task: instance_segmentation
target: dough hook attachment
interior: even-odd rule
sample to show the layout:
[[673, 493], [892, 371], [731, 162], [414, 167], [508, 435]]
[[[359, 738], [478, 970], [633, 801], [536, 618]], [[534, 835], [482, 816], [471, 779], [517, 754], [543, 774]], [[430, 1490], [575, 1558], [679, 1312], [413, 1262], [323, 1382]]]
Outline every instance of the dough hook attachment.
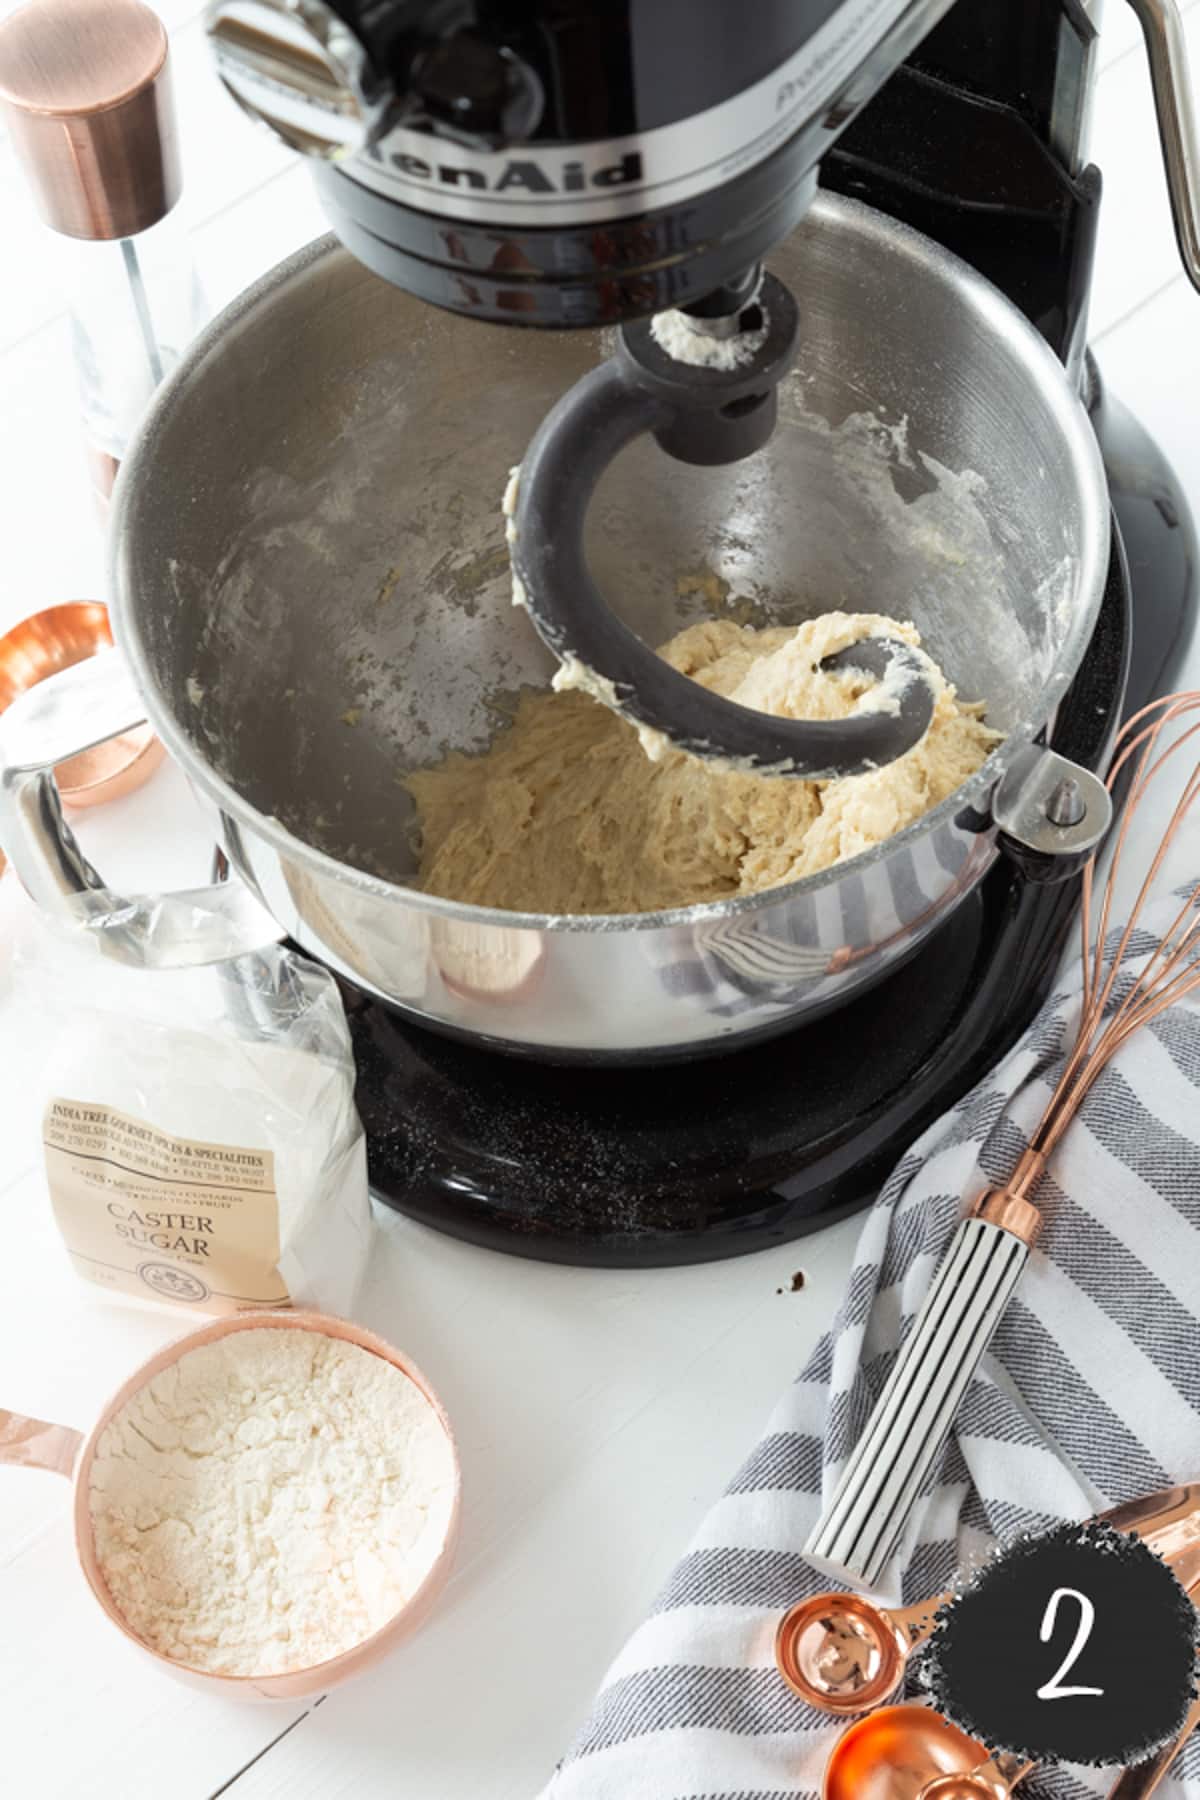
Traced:
[[[881, 677], [895, 661], [903, 672], [890, 709], [866, 705], [843, 720], [795, 720], [768, 715], [710, 692], [667, 664], [613, 613], [590, 575], [582, 545], [585, 519], [596, 484], [616, 455], [634, 439], [649, 432], [670, 456], [701, 467], [738, 462], [766, 444], [777, 419], [777, 386], [790, 366], [798, 333], [797, 306], [786, 286], [767, 273], [752, 302], [766, 326], [760, 345], [735, 368], [697, 366], [674, 359], [654, 338], [648, 320], [623, 326], [616, 353], [577, 383], [546, 416], [521, 465], [512, 534], [512, 564], [533, 622], [544, 642], [589, 691], [630, 722], [699, 758], [728, 762], [749, 771], [823, 780], [855, 775], [886, 765], [913, 747], [927, 731], [935, 704], [926, 661], [900, 640], [879, 638], [850, 646], [824, 665], [855, 666]], [[702, 328], [720, 338], [718, 321], [705, 320]]]

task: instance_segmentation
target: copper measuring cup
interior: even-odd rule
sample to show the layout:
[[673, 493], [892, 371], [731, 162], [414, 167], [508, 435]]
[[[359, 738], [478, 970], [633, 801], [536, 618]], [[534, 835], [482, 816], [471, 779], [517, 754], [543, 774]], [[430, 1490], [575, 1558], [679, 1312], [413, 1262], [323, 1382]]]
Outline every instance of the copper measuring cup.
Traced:
[[852, 1724], [836, 1742], [826, 1765], [822, 1785], [822, 1800], [918, 1800], [932, 1779], [973, 1772], [988, 1760], [987, 1749], [926, 1705], [908, 1704], [882, 1708]]
[[[179, 1338], [142, 1364], [115, 1392], [86, 1436], [73, 1429], [0, 1410], [0, 1461], [43, 1468], [74, 1480], [73, 1519], [77, 1559], [95, 1600], [122, 1635], [162, 1669], [209, 1692], [245, 1700], [297, 1698], [329, 1690], [377, 1662], [421, 1622], [448, 1575], [457, 1538], [461, 1504], [461, 1474], [450, 1423], [434, 1391], [416, 1367], [384, 1340], [350, 1322], [315, 1313], [285, 1312], [240, 1313], [215, 1320]], [[310, 1667], [259, 1676], [235, 1676], [194, 1669], [160, 1654], [130, 1629], [113, 1601], [103, 1577], [95, 1547], [90, 1505], [90, 1473], [99, 1438], [113, 1417], [142, 1386], [189, 1351], [234, 1333], [262, 1328], [309, 1331], [346, 1341], [386, 1360], [413, 1382], [434, 1410], [446, 1434], [453, 1455], [454, 1493], [449, 1524], [438, 1555], [415, 1593], [379, 1630], [335, 1657]]]
[[[885, 1710], [898, 1716], [889, 1728], [883, 1712], [859, 1723], [864, 1729], [852, 1753], [856, 1765], [850, 1781], [844, 1781], [845, 1771], [834, 1770], [834, 1783], [826, 1783], [826, 1800], [840, 1800], [841, 1793], [871, 1793], [873, 1779], [878, 1800], [909, 1800], [912, 1773], [935, 1766], [942, 1770], [918, 1787], [912, 1800], [1008, 1800], [1021, 1781], [1037, 1765], [1002, 1751], [972, 1766], [945, 1768], [957, 1755], [987, 1754], [969, 1738], [961, 1745], [962, 1733], [944, 1719], [922, 1707], [899, 1707]], [[1149, 1800], [1200, 1722], [1200, 1699], [1194, 1701], [1179, 1732], [1153, 1756], [1122, 1771], [1109, 1792], [1109, 1800]], [[867, 1728], [881, 1719], [893, 1738], [891, 1746], [872, 1736]], [[896, 1740], [906, 1735], [909, 1749], [896, 1758]], [[927, 1720], [900, 1720], [899, 1714], [929, 1713]], [[857, 1777], [864, 1765], [868, 1771], [865, 1786]], [[911, 1768], [904, 1766], [906, 1753], [915, 1759]], [[894, 1758], [903, 1765], [898, 1769], [891, 1765]]]
[[[54, 674], [112, 649], [113, 639], [106, 606], [95, 601], [73, 601], [51, 606], [27, 618], [0, 637], [0, 712], [26, 691]], [[64, 804], [75, 809], [95, 805], [133, 791], [159, 766], [165, 749], [149, 726], [142, 725], [68, 759], [56, 769], [57, 786]]]
[[[827, 1764], [821, 1800], [1007, 1800], [1035, 1764], [1002, 1751], [988, 1757], [985, 1749], [932, 1709], [919, 1704], [881, 1709], [853, 1725], [836, 1744]], [[1109, 1792], [1109, 1800], [1149, 1800], [1200, 1722], [1200, 1699], [1194, 1702], [1179, 1732], [1153, 1756], [1122, 1771]]]
[[857, 1721], [840, 1737], [829, 1757], [822, 1784], [822, 1800], [1004, 1800], [1032, 1765], [1020, 1758], [1000, 1755], [989, 1759], [987, 1749], [929, 1707], [917, 1703], [883, 1708]]
[[[836, 1716], [857, 1716], [882, 1705], [898, 1690], [909, 1655], [931, 1635], [938, 1609], [953, 1597], [946, 1592], [904, 1609], [887, 1609], [854, 1592], [831, 1591], [808, 1597], [785, 1613], [776, 1632], [775, 1653], [778, 1670], [792, 1691], [814, 1708]], [[1183, 1586], [1190, 1588], [1200, 1571], [1200, 1482], [1157, 1492], [1120, 1505], [1099, 1516], [1118, 1530], [1132, 1532], [1146, 1539], [1171, 1564]]]

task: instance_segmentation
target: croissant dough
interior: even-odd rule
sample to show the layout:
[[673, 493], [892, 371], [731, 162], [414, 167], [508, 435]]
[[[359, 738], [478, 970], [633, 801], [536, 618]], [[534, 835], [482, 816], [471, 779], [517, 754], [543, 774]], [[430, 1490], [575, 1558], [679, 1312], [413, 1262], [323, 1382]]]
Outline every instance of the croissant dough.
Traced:
[[[979, 767], [1000, 735], [982, 723], [983, 704], [961, 703], [934, 663], [929, 665], [937, 696], [931, 728], [915, 748], [879, 771], [824, 783], [719, 769], [672, 749], [654, 762], [644, 754], [633, 728], [584, 692], [539, 693], [522, 696], [513, 722], [482, 756], [451, 753], [438, 766], [411, 774], [406, 783], [417, 803], [421, 829], [420, 888], [447, 898], [512, 911], [595, 914], [654, 911], [761, 891], [832, 866], [893, 835], [946, 797]], [[870, 675], [853, 670], [823, 671], [820, 661], [863, 637], [891, 634], [919, 646], [916, 628], [877, 615], [830, 612], [800, 626], [758, 630], [723, 621], [705, 621], [683, 630], [659, 651], [675, 668], [722, 695], [779, 715], [818, 719], [844, 717], [860, 698], [888, 709], [888, 697]]]

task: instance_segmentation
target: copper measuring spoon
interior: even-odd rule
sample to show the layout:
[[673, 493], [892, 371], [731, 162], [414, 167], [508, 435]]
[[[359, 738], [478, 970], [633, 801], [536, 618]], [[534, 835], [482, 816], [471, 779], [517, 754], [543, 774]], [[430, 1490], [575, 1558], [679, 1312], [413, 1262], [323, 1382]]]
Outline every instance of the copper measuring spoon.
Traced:
[[853, 1716], [871, 1711], [889, 1698], [900, 1685], [909, 1655], [931, 1635], [938, 1609], [950, 1596], [944, 1593], [904, 1609], [886, 1609], [854, 1593], [830, 1592], [817, 1594], [791, 1608], [780, 1621], [775, 1642], [776, 1664], [788, 1687], [811, 1706], [835, 1716]]
[[[1017, 1785], [1036, 1765], [999, 1753], [973, 1770], [939, 1775], [930, 1780], [918, 1791], [917, 1800], [1007, 1800]], [[1155, 1792], [1200, 1721], [1200, 1700], [1199, 1696], [1192, 1704], [1178, 1733], [1154, 1755], [1123, 1770], [1110, 1790], [1108, 1800], [1147, 1800]]]
[[[822, 1800], [920, 1800], [932, 1780], [974, 1772], [987, 1763], [987, 1749], [929, 1707], [912, 1703], [881, 1708], [850, 1726], [836, 1742], [826, 1765], [821, 1790]], [[968, 1787], [964, 1792], [975, 1800], [977, 1793], [994, 1800], [992, 1788], [977, 1790]]]
[[[930, 1780], [918, 1791], [917, 1800], [1007, 1800], [1017, 1785], [1036, 1765], [999, 1753], [973, 1770], [939, 1775]], [[1147, 1800], [1156, 1790], [1200, 1721], [1200, 1697], [1193, 1702], [1179, 1732], [1154, 1755], [1124, 1770], [1109, 1791], [1108, 1800]]]
[[[939, 1608], [953, 1597], [947, 1592], [902, 1609], [885, 1608], [854, 1592], [830, 1591], [804, 1599], [782, 1616], [776, 1635], [775, 1652], [779, 1672], [792, 1691], [814, 1708], [836, 1716], [857, 1716], [881, 1705], [898, 1690], [910, 1654], [930, 1637]], [[1117, 1529], [1143, 1536], [1170, 1563], [1182, 1585], [1189, 1588], [1200, 1573], [1200, 1483], [1191, 1483], [1127, 1501], [1098, 1516]]]
[[956, 1771], [934, 1777], [919, 1790], [917, 1800], [1007, 1800], [1021, 1780], [1035, 1767], [1034, 1763], [1006, 1753], [997, 1753], [976, 1768], [966, 1771]]
[[[822, 1784], [822, 1800], [1008, 1800], [1018, 1785], [1037, 1765], [1018, 1756], [1000, 1752], [988, 1758], [985, 1748], [929, 1707], [913, 1704], [881, 1709], [851, 1726], [833, 1747]], [[1109, 1800], [1149, 1800], [1200, 1720], [1200, 1701], [1195, 1700], [1179, 1733], [1154, 1756], [1123, 1771], [1109, 1793]]]

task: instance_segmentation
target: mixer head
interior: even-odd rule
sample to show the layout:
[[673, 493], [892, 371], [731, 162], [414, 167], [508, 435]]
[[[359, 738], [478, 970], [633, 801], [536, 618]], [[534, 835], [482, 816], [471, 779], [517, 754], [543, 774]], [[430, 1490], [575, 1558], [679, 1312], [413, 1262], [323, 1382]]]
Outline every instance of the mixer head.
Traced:
[[745, 281], [766, 252], [793, 230], [812, 200], [819, 158], [890, 73], [949, 8], [950, 0], [758, 0], [748, 9], [728, 0], [334, 0], [210, 0], [209, 31], [224, 82], [241, 105], [312, 162], [321, 196], [341, 239], [367, 266], [418, 296], [456, 311], [519, 325], [593, 326], [697, 303]]
[[[818, 161], [891, 73], [950, 9], [951, 0], [755, 0], [752, 8], [708, 0], [210, 0], [209, 29], [225, 84], [242, 106], [312, 161], [322, 199], [342, 240], [367, 266], [418, 296], [461, 313], [524, 326], [597, 326], [670, 311], [698, 336], [735, 334], [755, 292], [762, 257], [796, 227], [813, 198]], [[806, 726], [740, 710], [668, 672], [612, 618], [588, 577], [580, 548], [581, 522], [595, 477], [629, 437], [650, 429], [663, 449], [686, 462], [732, 462], [765, 443], [787, 358], [778, 326], [788, 310], [777, 294], [762, 346], [736, 371], [674, 365], [628, 329], [613, 372], [581, 387], [547, 420], [526, 461], [513, 558], [542, 638], [585, 673], [585, 686], [642, 726], [697, 753], [752, 768], [834, 776], [888, 761], [911, 745], [931, 710], [927, 684], [910, 668], [898, 715]], [[1200, 207], [1193, 173], [1200, 160], [1175, 0], [1132, 0], [1147, 39], [1179, 243], [1189, 275], [1200, 286]], [[1017, 37], [1050, 18], [1058, 0], [1028, 0], [994, 15]], [[972, 56], [994, 62], [993, 20], [977, 16]], [[568, 449], [577, 463], [553, 466]]]

